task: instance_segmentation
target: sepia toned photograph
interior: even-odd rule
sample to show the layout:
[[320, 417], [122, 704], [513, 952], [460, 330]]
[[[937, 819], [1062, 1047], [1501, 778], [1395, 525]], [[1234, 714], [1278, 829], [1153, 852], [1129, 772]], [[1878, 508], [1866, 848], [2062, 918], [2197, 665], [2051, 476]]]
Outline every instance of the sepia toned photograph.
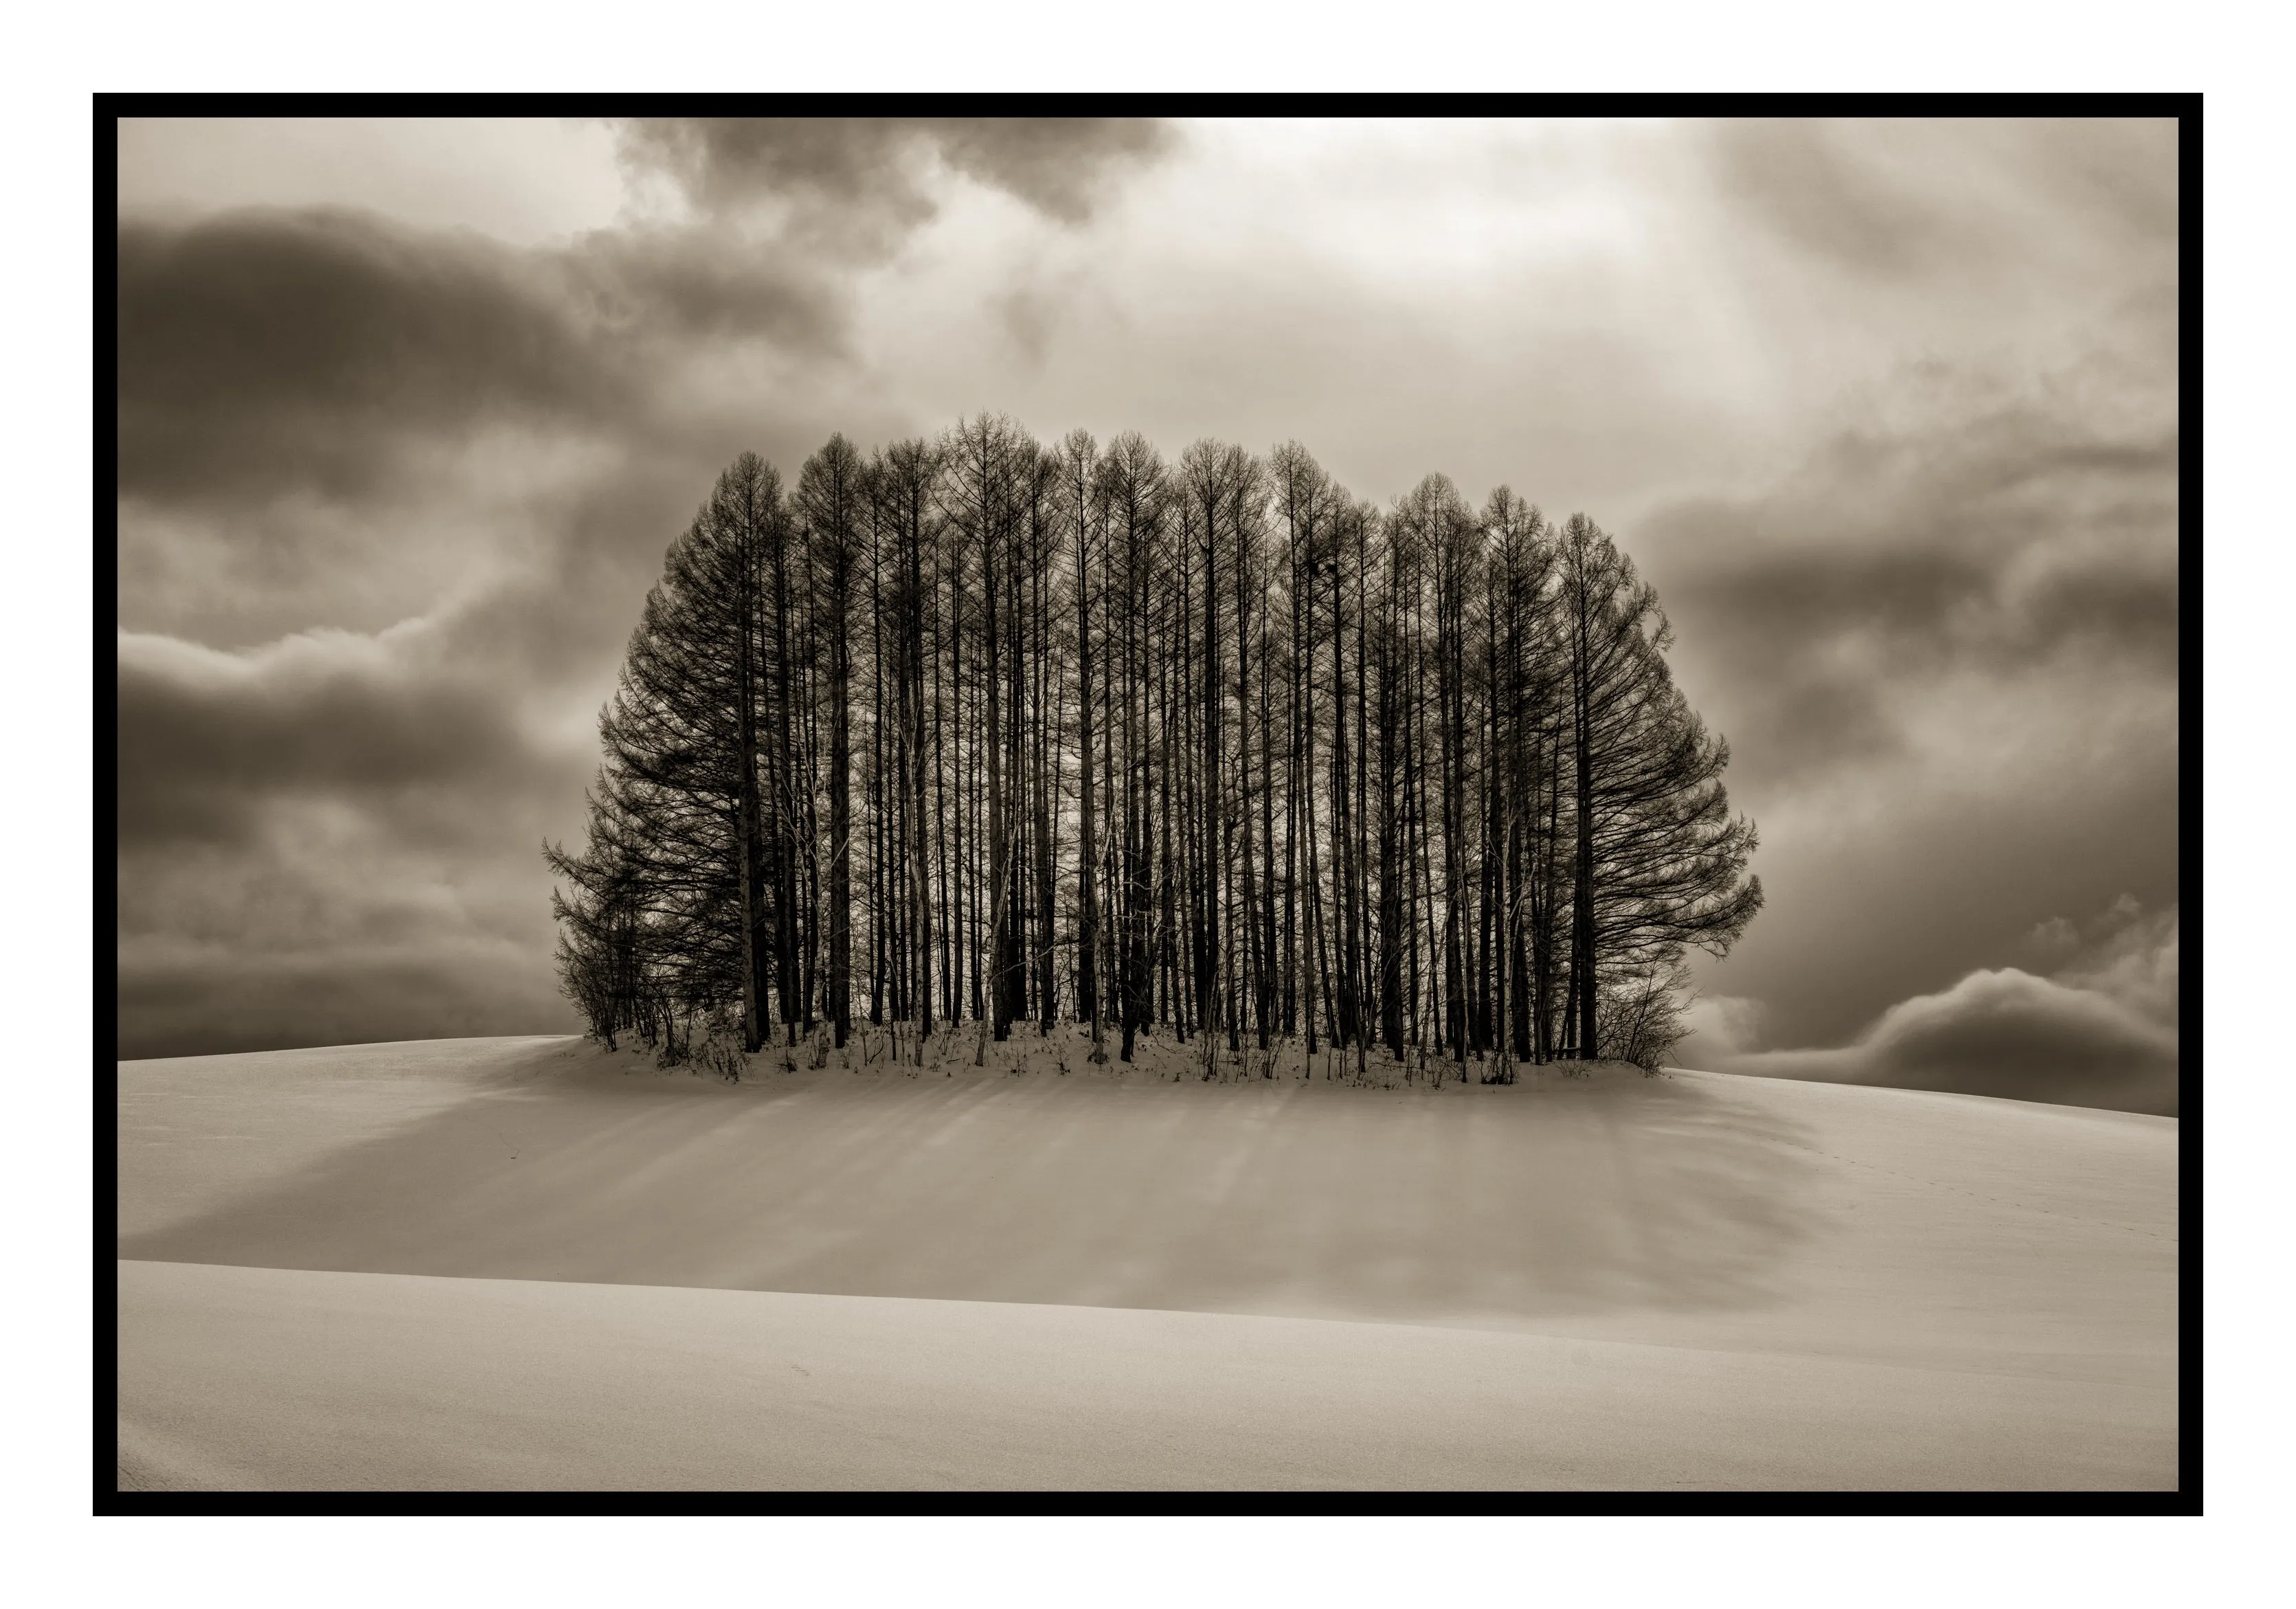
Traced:
[[1855, 116], [1215, 116], [863, 115], [794, 98], [760, 117], [260, 117], [97, 101], [98, 540], [117, 554], [114, 1033], [97, 1104], [97, 1505], [120, 1513], [214, 1494], [361, 1505], [901, 1501], [1376, 1508], [1429, 1498], [1681, 1514], [1728, 1501], [2197, 1513], [2194, 1270], [2180, 1253], [2202, 1077], [2183, 1048], [2185, 483], [2198, 96]]

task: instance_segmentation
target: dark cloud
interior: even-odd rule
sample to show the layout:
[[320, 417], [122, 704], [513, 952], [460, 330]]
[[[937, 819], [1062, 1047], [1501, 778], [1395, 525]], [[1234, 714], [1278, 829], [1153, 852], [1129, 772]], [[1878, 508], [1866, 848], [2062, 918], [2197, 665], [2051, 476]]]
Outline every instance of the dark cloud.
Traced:
[[350, 212], [311, 210], [231, 213], [179, 228], [124, 220], [118, 228], [119, 488], [124, 495], [176, 500], [213, 490], [276, 492], [303, 483], [346, 498], [365, 493], [403, 469], [395, 449], [405, 431], [451, 437], [496, 417], [599, 418], [627, 404], [628, 388], [562, 303], [545, 292], [529, 259], [473, 236], [414, 234]]
[[2025, 400], [1898, 437], [1844, 432], [1779, 490], [1757, 499], [1677, 504], [1644, 524], [1669, 611], [1709, 680], [1729, 689], [1719, 715], [1741, 757], [1772, 779], [1859, 764], [1899, 745], [1898, 714], [1910, 687], [1948, 674], [1994, 676], [2013, 698], [2022, 677], [2075, 662], [2111, 662], [2116, 673], [2174, 681], [2177, 647], [2177, 438], [2173, 429], [2125, 437]]
[[197, 956], [123, 965], [119, 997], [118, 1056], [123, 1059], [254, 1051], [315, 1045], [394, 1041], [410, 1038], [580, 1031], [579, 1020], [556, 994], [547, 970], [499, 947], [457, 945], [433, 938], [418, 949], [373, 952], [340, 947], [313, 956], [262, 956], [222, 947]]
[[1942, 994], [1919, 997], [1890, 1008], [1858, 1042], [1842, 1049], [1756, 1053], [1725, 1060], [1723, 1071], [1756, 1075], [1938, 1090], [2176, 1116], [2178, 1107], [2178, 1053], [2176, 1035], [2102, 992], [2070, 987], [2014, 969], [1973, 973]]
[[759, 245], [709, 227], [687, 226], [602, 231], [584, 237], [564, 252], [541, 259], [562, 273], [565, 292], [591, 320], [594, 343], [620, 338], [645, 341], [760, 341], [808, 357], [840, 353], [847, 319], [843, 296], [814, 266], [784, 245]]
[[549, 963], [552, 943], [539, 841], [576, 831], [594, 754], [571, 733], [537, 736], [523, 707], [536, 694], [523, 678], [490, 676], [501, 656], [471, 651], [447, 620], [381, 633], [309, 632], [250, 653], [224, 653], [174, 639], [123, 633], [119, 641], [118, 830], [120, 1055], [133, 1056], [468, 1033], [555, 1030], [565, 1026]]
[[632, 119], [622, 128], [625, 160], [669, 175], [698, 204], [716, 209], [767, 196], [793, 200], [816, 228], [841, 218], [849, 234], [864, 215], [878, 233], [865, 237], [878, 245], [932, 217], [937, 209], [918, 160], [931, 152], [950, 168], [1068, 224], [1084, 220], [1125, 168], [1156, 158], [1175, 144], [1171, 129], [1155, 121], [1121, 119], [788, 118]]
[[2061, 916], [2038, 925], [2033, 937], [2059, 952], [2058, 981], [2105, 994], [2156, 1022], [2174, 1030], [2179, 1020], [2180, 931], [2177, 906], [2148, 912], [2136, 897], [2124, 892], [2102, 912], [2077, 928]]
[[1849, 1045], [1839, 1048], [1747, 1052], [1734, 1047], [1755, 1036], [1763, 1013], [1742, 1003], [1710, 1011], [1706, 1058], [1720, 1070], [1745, 1074], [1930, 1089], [2169, 1115], [2178, 1112], [2178, 914], [2174, 905], [2152, 912], [2126, 892], [2083, 924], [2058, 915], [2035, 925], [2022, 941], [2028, 954], [2058, 965], [2048, 977], [2016, 966], [1972, 972], [1942, 991], [1906, 999], [1887, 1009]]
[[2177, 886], [2178, 475], [2172, 311], [2164, 331], [2149, 292], [2102, 346], [2046, 369], [1977, 358], [1910, 364], [1843, 406], [1825, 436], [1768, 490], [1666, 505], [1627, 534], [1677, 628], [1675, 668], [1692, 700], [1732, 744], [1732, 801], [1763, 825], [1767, 909], [1731, 958], [1702, 974], [1716, 993], [1759, 998], [1773, 1045], [1839, 1044], [1906, 998], [1946, 989], [1973, 969], [2033, 965], [2024, 936], [2054, 913], [2093, 909], [2120, 891], [2173, 904]]
[[1109, 184], [1127, 167], [1152, 160], [1171, 149], [1177, 138], [1168, 126], [1154, 119], [958, 119], [936, 120], [931, 128], [947, 163], [980, 181], [1006, 190], [1048, 215], [1066, 222], [1079, 222], [1090, 214]]
[[479, 685], [463, 667], [450, 672], [366, 638], [331, 633], [291, 640], [258, 657], [221, 654], [166, 639], [122, 634], [119, 652], [118, 758], [119, 846], [123, 855], [185, 841], [249, 845], [262, 836], [266, 812], [280, 800], [332, 796], [395, 817], [397, 830], [410, 839], [462, 838], [500, 813], [506, 795], [580, 784], [567, 757], [538, 750], [516, 720], [509, 691]]
[[1733, 800], [1764, 826], [1764, 846], [1755, 863], [1768, 895], [1765, 910], [1728, 959], [1703, 969], [1704, 986], [1720, 994], [1758, 997], [1767, 1007], [1767, 1045], [1802, 1046], [1843, 1043], [1897, 1000], [1944, 989], [1974, 967], [2032, 966], [2047, 960], [2025, 948], [2025, 935], [2055, 912], [2094, 908], [2126, 888], [2150, 902], [2174, 902], [2178, 891], [2177, 740], [2171, 714], [2147, 742], [2105, 745], [2077, 765], [2053, 766], [2046, 751], [2029, 768], [1998, 778], [1975, 775], [1929, 784], [1917, 760], [1891, 774], [1851, 773], [1849, 799], [1733, 791]]
[[1701, 547], [1702, 565], [1686, 574], [1669, 566], [1664, 595], [1668, 612], [1713, 679], [1741, 694], [1726, 721], [1742, 776], [1750, 766], [1782, 777], [1808, 769], [1856, 766], [1898, 749], [1899, 739], [1889, 705], [1906, 654], [1933, 665], [1944, 650], [1943, 626], [1964, 601], [1985, 595], [1991, 579], [1981, 560], [1946, 553], [1818, 547], [1816, 551], [1758, 554], [1745, 544], [1753, 522], [1743, 509], [1708, 505], [1669, 513]]
[[180, 226], [129, 220], [119, 224], [119, 490], [124, 497], [176, 507], [221, 500], [264, 504], [301, 488], [341, 504], [403, 498], [407, 482], [437, 468], [412, 462], [416, 448], [461, 451], [482, 428], [505, 425], [541, 436], [647, 439], [687, 411], [673, 382], [682, 362], [730, 341], [758, 342], [803, 359], [835, 354], [844, 331], [843, 299], [814, 267], [787, 249], [739, 241], [704, 228], [657, 228], [594, 234], [562, 248], [516, 250], [468, 234], [414, 231], [354, 212], [313, 209], [235, 212]]

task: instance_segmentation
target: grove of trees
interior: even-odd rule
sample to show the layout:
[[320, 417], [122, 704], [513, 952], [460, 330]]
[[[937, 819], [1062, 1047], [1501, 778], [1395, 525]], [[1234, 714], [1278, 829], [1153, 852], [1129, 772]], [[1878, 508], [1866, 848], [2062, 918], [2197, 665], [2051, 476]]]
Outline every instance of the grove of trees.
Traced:
[[1658, 597], [1609, 535], [1581, 513], [1555, 523], [1502, 486], [1477, 510], [1439, 473], [1382, 509], [1341, 488], [1295, 442], [1264, 456], [1206, 439], [1168, 462], [1138, 433], [1040, 444], [1004, 417], [984, 417], [865, 455], [836, 435], [788, 483], [753, 454], [737, 458], [668, 550], [600, 726], [604, 754], [579, 852], [550, 845], [562, 985], [603, 1041], [632, 1035], [676, 1063], [705, 1042], [847, 1041], [858, 1022], [895, 1027], [896, 1053], [919, 1061], [932, 1033], [1088, 1032], [1092, 1059], [1130, 1059], [1145, 1034], [1200, 1047], [1204, 1067], [1272, 1069], [1271, 1047], [1297, 1040], [1343, 1069], [1382, 1051], [1432, 1075], [1510, 1081], [1518, 1063], [1606, 1057], [1653, 1066], [1681, 1034], [1689, 949], [1725, 954], [1761, 905], [1752, 824], [1730, 813], [1721, 777], [1729, 755], [1672, 684]]

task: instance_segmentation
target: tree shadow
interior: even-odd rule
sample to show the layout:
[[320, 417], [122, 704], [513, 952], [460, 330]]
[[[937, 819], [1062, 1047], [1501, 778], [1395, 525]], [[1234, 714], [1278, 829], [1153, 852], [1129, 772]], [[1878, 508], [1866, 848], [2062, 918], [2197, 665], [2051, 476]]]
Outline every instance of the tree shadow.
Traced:
[[1663, 1079], [1390, 1093], [1312, 1084], [1207, 1087], [976, 1075], [952, 1080], [824, 1072], [731, 1087], [678, 1075], [619, 1074], [603, 1059], [505, 1086], [339, 1153], [284, 1183], [167, 1228], [121, 1238], [120, 1257], [285, 1268], [1382, 1318], [1520, 1320], [1631, 1309], [1708, 1310], [1759, 1307], [1775, 1298], [1781, 1260], [1817, 1223], [1808, 1132], [1770, 1104], [1734, 1101], [1710, 1085]]

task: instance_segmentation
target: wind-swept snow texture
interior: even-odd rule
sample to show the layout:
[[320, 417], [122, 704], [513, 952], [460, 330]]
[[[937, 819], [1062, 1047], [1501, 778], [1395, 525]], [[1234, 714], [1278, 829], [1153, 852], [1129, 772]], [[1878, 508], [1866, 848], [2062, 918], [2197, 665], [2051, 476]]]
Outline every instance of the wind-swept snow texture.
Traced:
[[441, 1041], [120, 1064], [122, 1487], [523, 1488], [1287, 1487], [2163, 1489], [2176, 1486], [2176, 1121], [1977, 1097], [1693, 1073], [1369, 1089], [1302, 1078], [1204, 1085], [1168, 1046], [1142, 1071], [1059, 1073], [1031, 1032], [1004, 1049], [1022, 1071], [947, 1066], [780, 1071], [773, 1055], [734, 1088], [564, 1039]]

